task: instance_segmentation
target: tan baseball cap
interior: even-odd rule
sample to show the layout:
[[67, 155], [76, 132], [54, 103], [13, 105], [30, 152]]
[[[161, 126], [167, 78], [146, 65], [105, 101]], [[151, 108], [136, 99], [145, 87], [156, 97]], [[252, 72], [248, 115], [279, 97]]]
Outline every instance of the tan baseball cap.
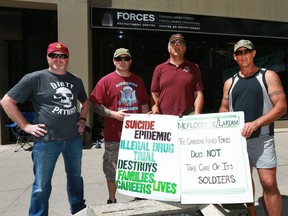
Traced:
[[239, 41], [234, 45], [234, 52], [236, 52], [240, 47], [244, 47], [248, 49], [254, 50], [254, 46], [253, 43], [249, 40], [245, 40], [243, 39]]
[[170, 40], [169, 38], [169, 43], [170, 43], [176, 40], [180, 40], [184, 42], [185, 44], [185, 39], [183, 35], [178, 33], [176, 34], [171, 35]]
[[127, 56], [131, 57], [130, 51], [128, 49], [124, 48], [120, 48], [116, 50], [115, 51], [113, 57], [114, 58], [115, 58], [121, 55], [129, 55]]

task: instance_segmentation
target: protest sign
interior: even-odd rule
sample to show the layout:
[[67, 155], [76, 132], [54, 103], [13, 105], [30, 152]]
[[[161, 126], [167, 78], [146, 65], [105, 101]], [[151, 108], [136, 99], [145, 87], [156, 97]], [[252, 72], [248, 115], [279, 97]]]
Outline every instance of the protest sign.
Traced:
[[248, 156], [247, 153], [246, 140], [241, 134], [241, 129], [244, 124], [244, 116], [243, 112], [223, 113], [195, 115], [181, 117], [170, 115], [161, 115], [131, 114], [124, 119], [117, 166], [116, 181], [116, 185], [118, 192], [126, 195], [150, 199], [170, 201], [179, 201], [183, 204], [231, 203], [244, 203], [253, 201], [253, 195]]
[[138, 197], [150, 199], [173, 201], [180, 201], [180, 187], [179, 156], [178, 133], [177, 123], [178, 121], [178, 116], [153, 115], [139, 114], [131, 114], [124, 119], [117, 166], [116, 181], [116, 186], [118, 191], [123, 194]]
[[249, 165], [249, 161], [247, 151], [246, 140], [241, 134], [241, 129], [244, 124], [244, 116], [243, 112], [235, 112], [231, 113], [224, 113], [187, 116], [179, 119], [180, 164], [181, 168], [181, 203], [186, 204], [226, 203], [238, 203], [253, 202], [253, 196], [251, 179]]

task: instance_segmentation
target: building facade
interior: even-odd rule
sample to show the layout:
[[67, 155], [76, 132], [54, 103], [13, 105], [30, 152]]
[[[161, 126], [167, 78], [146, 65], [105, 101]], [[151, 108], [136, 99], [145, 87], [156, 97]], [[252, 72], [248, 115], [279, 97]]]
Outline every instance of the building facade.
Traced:
[[[154, 67], [168, 58], [167, 43], [171, 34], [178, 32], [183, 34], [187, 41], [187, 51], [186, 58], [200, 65], [205, 91], [204, 113], [217, 112], [221, 101], [223, 82], [238, 70], [233, 59], [233, 46], [235, 42], [243, 38], [250, 39], [254, 44], [257, 50], [257, 65], [274, 70], [279, 74], [286, 92], [288, 93], [288, 17], [286, 10], [288, 4], [286, 0], [271, 1], [267, 0], [242, 1], [226, 0], [211, 1], [207, 0], [148, 0], [144, 1], [132, 0], [27, 0], [0, 0], [0, 98], [4, 95], [24, 74], [47, 67], [45, 55], [47, 46], [50, 42], [60, 41], [68, 45], [70, 50], [69, 70], [81, 77], [84, 83], [87, 93], [90, 94], [95, 84], [100, 78], [113, 70], [112, 57], [114, 50], [120, 47], [130, 48], [133, 58], [132, 70], [143, 77], [148, 91], [149, 89]], [[0, 144], [6, 143], [12, 138], [5, 126], [10, 121], [1, 108], [0, 115]], [[287, 127], [287, 115], [276, 124], [277, 127]], [[94, 126], [95, 115], [90, 111], [88, 125]], [[30, 104], [23, 104], [21, 108], [25, 111], [30, 111]], [[87, 137], [87, 143], [92, 138]]]

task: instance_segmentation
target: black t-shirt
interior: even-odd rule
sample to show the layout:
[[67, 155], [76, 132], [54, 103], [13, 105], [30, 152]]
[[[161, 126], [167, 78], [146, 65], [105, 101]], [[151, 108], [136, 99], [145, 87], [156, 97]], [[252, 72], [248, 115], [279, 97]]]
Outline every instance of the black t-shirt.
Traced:
[[79, 136], [77, 128], [78, 115], [77, 106], [77, 99], [82, 103], [88, 99], [81, 79], [67, 71], [65, 75], [58, 75], [51, 72], [47, 69], [44, 70], [38, 71], [27, 74], [6, 94], [19, 103], [22, 103], [30, 97], [34, 107], [36, 119], [35, 118], [36, 123], [41, 123], [46, 125], [46, 130], [49, 132], [40, 140], [49, 141], [65, 141], [73, 139]]

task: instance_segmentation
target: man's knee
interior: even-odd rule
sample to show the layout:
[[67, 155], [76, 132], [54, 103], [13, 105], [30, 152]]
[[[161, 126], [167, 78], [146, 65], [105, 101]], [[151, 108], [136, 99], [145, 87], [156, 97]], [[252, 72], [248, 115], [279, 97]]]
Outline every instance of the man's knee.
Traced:
[[264, 181], [261, 182], [263, 189], [263, 191], [267, 193], [279, 193], [278, 186], [277, 187], [277, 182], [275, 181], [266, 181], [262, 182]]

